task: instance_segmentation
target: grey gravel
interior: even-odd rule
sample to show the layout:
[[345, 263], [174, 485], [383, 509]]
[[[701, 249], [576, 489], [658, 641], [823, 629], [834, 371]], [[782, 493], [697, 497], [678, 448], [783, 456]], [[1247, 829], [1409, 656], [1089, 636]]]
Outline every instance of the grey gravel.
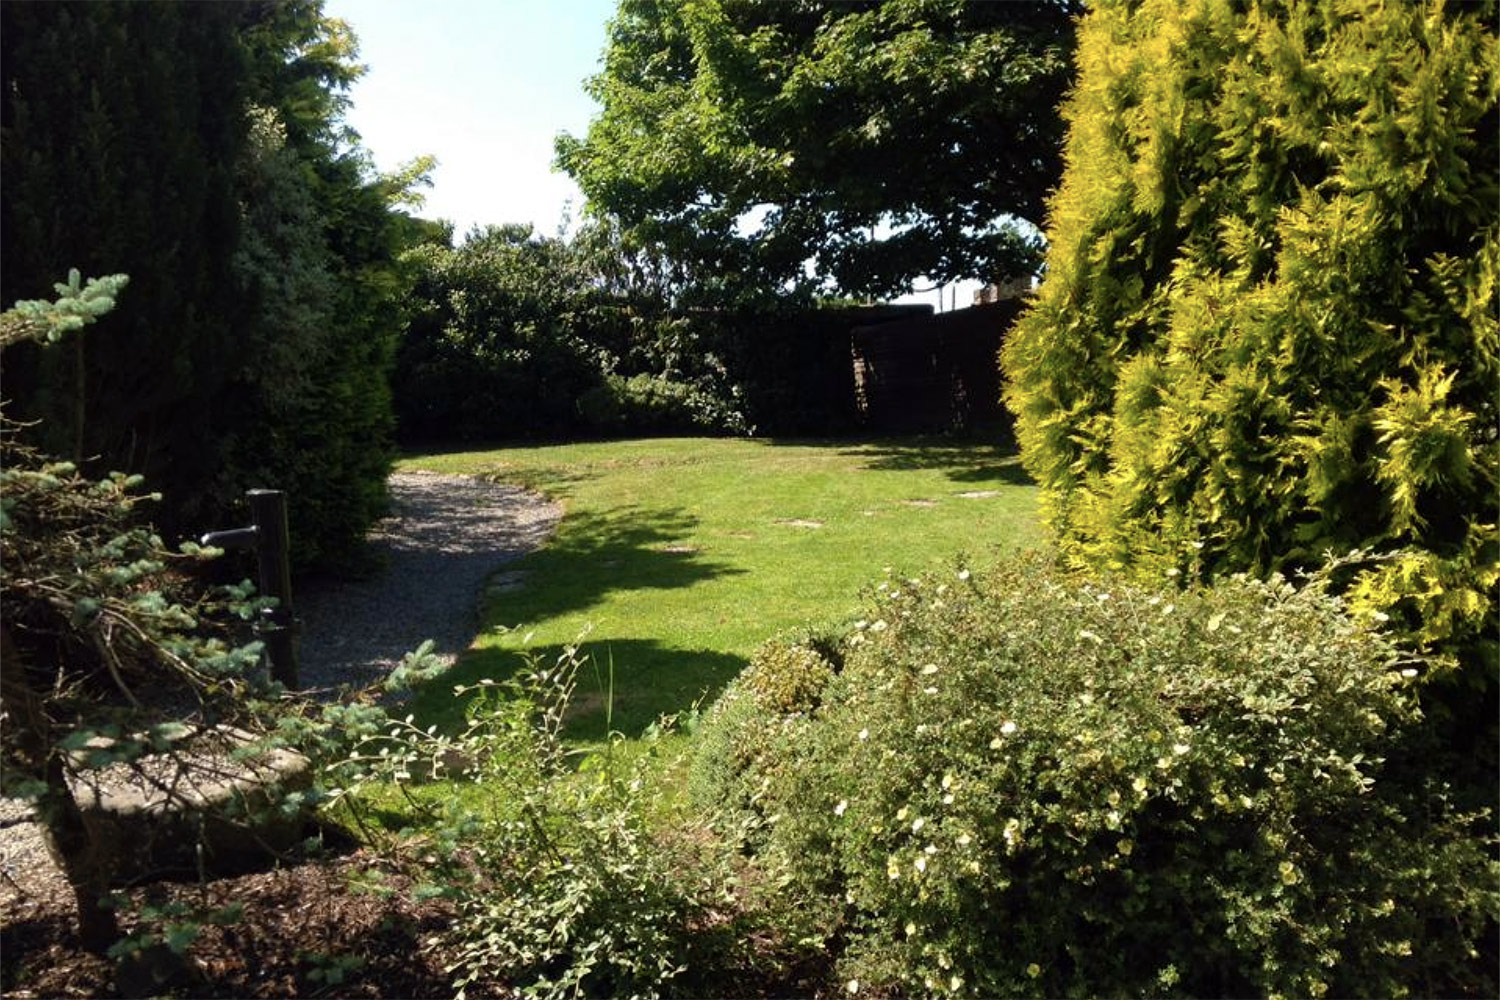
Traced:
[[472, 643], [478, 628], [478, 602], [490, 577], [546, 540], [560, 519], [562, 507], [532, 492], [467, 477], [416, 472], [394, 474], [389, 481], [393, 512], [375, 526], [370, 537], [374, 548], [388, 560], [384, 571], [371, 580], [307, 586], [293, 593], [293, 605], [303, 624], [300, 652], [301, 684], [308, 689], [379, 680], [425, 639], [433, 639], [437, 655], [450, 662]]

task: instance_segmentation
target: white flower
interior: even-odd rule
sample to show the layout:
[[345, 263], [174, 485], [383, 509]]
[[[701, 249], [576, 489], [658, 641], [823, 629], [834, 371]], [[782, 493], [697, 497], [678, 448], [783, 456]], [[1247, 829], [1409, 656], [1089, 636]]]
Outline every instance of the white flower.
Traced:
[[972, 839], [968, 833], [963, 833], [957, 838], [957, 842], [960, 847], [966, 847], [971, 843]]
[[917, 930], [916, 925], [912, 922], [908, 922], [905, 926], [905, 933], [908, 937], [916, 935]]
[[846, 990], [851, 994], [857, 993], [860, 988], [860, 982], [856, 979], [850, 979], [846, 985]]
[[939, 688], [935, 686], [929, 686], [923, 689], [924, 694], [931, 695], [935, 695], [939, 692]]
[[965, 581], [969, 580], [971, 575], [969, 570], [964, 569], [958, 572], [957, 576], [960, 581]]
[[919, 832], [925, 824], [925, 818], [918, 817], [912, 822], [911, 827], [913, 833]]
[[914, 868], [919, 872], [925, 872], [927, 867], [927, 860], [925, 855], [919, 855], [914, 862]]
[[1190, 748], [1188, 744], [1178, 743], [1173, 746], [1174, 755], [1183, 755], [1189, 752]]
[[837, 816], [842, 816], [848, 807], [848, 804], [846, 800], [841, 800], [834, 808], [833, 812]]
[[951, 991], [956, 992], [963, 986], [963, 980], [959, 975], [955, 975], [950, 978], [949, 987]]
[[955, 782], [951, 773], [945, 773], [941, 781], [941, 787], [944, 789], [950, 789]]
[[868, 739], [869, 735], [869, 730], [866, 728], [862, 728], [857, 735], [859, 740], [864, 741]]
[[931, 675], [937, 673], [939, 669], [936, 664], [929, 663], [923, 666], [921, 673], [924, 675]]
[[1016, 723], [1008, 720], [1000, 726], [1000, 732], [1005, 735], [1013, 734], [1017, 728]]
[[878, 620], [870, 625], [870, 630], [874, 632], [882, 632], [888, 628], [888, 624], [883, 620]]

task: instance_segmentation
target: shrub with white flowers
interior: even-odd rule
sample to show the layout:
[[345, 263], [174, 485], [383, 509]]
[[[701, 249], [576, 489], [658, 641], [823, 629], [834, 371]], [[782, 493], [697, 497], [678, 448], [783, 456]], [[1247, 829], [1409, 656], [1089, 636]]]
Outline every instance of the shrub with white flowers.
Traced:
[[768, 828], [756, 856], [794, 887], [807, 887], [829, 947], [842, 950], [838, 982], [924, 995], [1479, 995], [1494, 992], [1497, 865], [1483, 834], [1493, 819], [1462, 813], [1422, 767], [1414, 661], [1394, 642], [1346, 613], [1321, 576], [1299, 584], [1239, 577], [1199, 590], [1080, 584], [1038, 556], [994, 569], [907, 581], [881, 592], [866, 617], [888, 627], [852, 632], [843, 669], [822, 689], [819, 709], [737, 777], [733, 789], [754, 788]]

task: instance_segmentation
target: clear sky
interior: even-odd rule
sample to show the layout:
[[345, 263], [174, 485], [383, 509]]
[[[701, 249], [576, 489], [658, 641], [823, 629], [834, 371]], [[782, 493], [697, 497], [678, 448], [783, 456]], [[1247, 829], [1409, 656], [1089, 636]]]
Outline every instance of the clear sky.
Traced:
[[563, 130], [582, 136], [598, 106], [583, 91], [583, 81], [598, 71], [607, 20], [613, 15], [616, 0], [327, 0], [324, 13], [348, 22], [360, 42], [360, 59], [369, 70], [350, 92], [354, 105], [347, 118], [384, 172], [425, 153], [439, 158], [422, 216], [453, 220], [460, 236], [475, 224], [530, 222], [543, 234], [555, 235], [570, 199], [577, 215], [583, 198], [569, 177], [551, 171], [554, 137]]
[[[383, 172], [426, 153], [439, 159], [421, 216], [452, 220], [460, 237], [475, 225], [529, 222], [543, 235], [556, 235], [571, 202], [573, 217], [581, 213], [583, 197], [569, 177], [551, 170], [554, 138], [562, 131], [582, 137], [598, 107], [582, 88], [585, 79], [599, 72], [607, 21], [613, 16], [617, 0], [325, 0], [325, 14], [347, 21], [358, 39], [366, 74], [351, 90], [353, 105], [347, 118]], [[926, 302], [942, 309], [967, 306], [979, 282], [961, 282], [956, 290], [909, 295], [898, 301]]]

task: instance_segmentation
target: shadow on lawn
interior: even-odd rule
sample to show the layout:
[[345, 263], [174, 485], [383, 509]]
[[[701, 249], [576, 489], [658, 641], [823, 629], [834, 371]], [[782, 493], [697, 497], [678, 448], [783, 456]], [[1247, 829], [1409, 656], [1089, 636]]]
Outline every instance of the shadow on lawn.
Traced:
[[999, 485], [1032, 485], [1033, 481], [1022, 468], [1018, 453], [1012, 443], [966, 442], [940, 438], [918, 438], [914, 439], [875, 442], [846, 448], [841, 454], [864, 460], [868, 469], [887, 471], [931, 470], [944, 472], [953, 481], [965, 483], [993, 483]]
[[[716, 651], [676, 649], [652, 639], [602, 639], [594, 643], [585, 638], [578, 654], [584, 662], [578, 671], [566, 729], [569, 739], [588, 742], [604, 740], [610, 729], [634, 738], [664, 715], [684, 715], [697, 706], [706, 708], [747, 664], [746, 659]], [[527, 661], [519, 649], [489, 647], [472, 650], [430, 690], [423, 691], [419, 699], [419, 714], [425, 721], [455, 728], [461, 720], [467, 704], [451, 697], [454, 685], [472, 685], [485, 678], [503, 680], [514, 675]], [[540, 667], [549, 668], [560, 660], [563, 645], [532, 646], [525, 651]]]
[[519, 564], [519, 568], [541, 585], [525, 585], [498, 596], [492, 608], [502, 622], [540, 622], [597, 605], [609, 592], [685, 588], [718, 577], [741, 574], [746, 571], [714, 559], [711, 552], [690, 541], [700, 522], [697, 517], [684, 511], [647, 508], [636, 505], [622, 505], [603, 512], [569, 511], [556, 534], [544, 547]]
[[[720, 577], [745, 573], [743, 569], [716, 560], [690, 540], [699, 525], [698, 518], [685, 512], [624, 505], [602, 512], [568, 512], [555, 536], [546, 546], [492, 579], [506, 582], [486, 595], [482, 619], [491, 626], [515, 626], [523, 630], [574, 614], [583, 616], [613, 592], [684, 589]], [[660, 714], [685, 711], [706, 692], [712, 697], [746, 665], [743, 659], [714, 652], [672, 649], [652, 640], [616, 640], [593, 642], [585, 640], [586, 651], [595, 654], [601, 676], [607, 676], [610, 653], [615, 660], [614, 727], [636, 736]], [[462, 720], [463, 706], [450, 696], [454, 685], [507, 677], [522, 663], [513, 642], [501, 648], [472, 649], [443, 679], [417, 695], [415, 710], [426, 721], [454, 727]], [[603, 738], [603, 697], [587, 694], [601, 686], [580, 675], [577, 704], [578, 724], [600, 730], [572, 734], [581, 739]], [[534, 646], [531, 651], [546, 662], [556, 659], [561, 646]]]

